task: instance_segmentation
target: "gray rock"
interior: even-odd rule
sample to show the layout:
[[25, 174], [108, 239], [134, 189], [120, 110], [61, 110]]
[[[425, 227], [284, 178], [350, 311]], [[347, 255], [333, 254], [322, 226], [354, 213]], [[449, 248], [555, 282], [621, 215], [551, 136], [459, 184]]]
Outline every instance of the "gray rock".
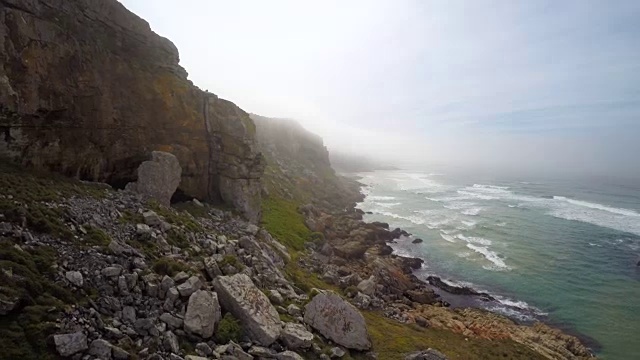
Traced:
[[201, 343], [196, 344], [196, 352], [201, 355], [206, 356], [212, 355], [213, 351], [210, 346], [206, 343], [203, 342]]
[[302, 315], [301, 309], [296, 305], [294, 304], [290, 304], [287, 308], [287, 313], [292, 316], [297, 317]]
[[205, 357], [203, 357], [192, 355], [187, 355], [186, 357], [185, 355], [185, 360], [209, 360]]
[[151, 226], [159, 226], [162, 220], [159, 215], [155, 212], [151, 210], [147, 211], [142, 214], [145, 224]]
[[174, 328], [178, 329], [182, 328], [183, 324], [183, 320], [169, 313], [163, 313], [159, 318], [161, 321]]
[[304, 322], [311, 326], [324, 336], [345, 347], [358, 350], [369, 350], [371, 347], [371, 342], [367, 333], [366, 324], [363, 316], [355, 307], [344, 300], [339, 295], [329, 291], [316, 295], [305, 307]]
[[112, 350], [112, 357], [117, 360], [127, 360], [130, 358], [130, 354], [128, 352], [121, 348], [113, 345]]
[[143, 336], [147, 335], [150, 329], [154, 328], [154, 323], [152, 319], [148, 318], [140, 318], [142, 319], [137, 319], [134, 324], [134, 328], [136, 332], [137, 333]]
[[180, 284], [184, 282], [188, 279], [189, 279], [189, 275], [186, 272], [182, 271], [181, 271], [174, 276], [173, 279], [176, 282], [174, 283]]
[[332, 347], [329, 354], [330, 358], [340, 358], [344, 357], [346, 353], [345, 352], [344, 350], [338, 347]]
[[108, 277], [115, 277], [120, 276], [123, 270], [122, 266], [117, 265], [115, 266], [111, 266], [104, 268], [101, 272], [103, 276]]
[[290, 350], [306, 349], [310, 347], [314, 338], [313, 334], [306, 329], [304, 325], [300, 324], [290, 323], [286, 323], [284, 327], [281, 332], [280, 337], [282, 341]]
[[421, 316], [416, 316], [415, 319], [416, 324], [422, 327], [429, 327], [429, 323], [428, 320]]
[[136, 182], [127, 184], [126, 189], [137, 192], [151, 198], [156, 199], [161, 205], [169, 206], [171, 197], [176, 190], [181, 180], [181, 168], [178, 160], [174, 155], [166, 152], [157, 151], [153, 151], [151, 155], [151, 160], [143, 162], [137, 169], [137, 173], [138, 177]]
[[192, 276], [185, 282], [177, 286], [177, 289], [182, 297], [188, 297], [201, 288], [202, 284], [201, 280], [196, 276]]
[[304, 358], [293, 351], [288, 350], [283, 352], [276, 355], [276, 359], [279, 360], [304, 360]]
[[65, 273], [65, 277], [70, 283], [77, 287], [82, 287], [83, 285], [83, 274], [77, 271], [69, 271]]
[[275, 357], [275, 352], [271, 349], [255, 345], [248, 350], [248, 354], [252, 355], [253, 357], [262, 358], [271, 358]]
[[439, 351], [429, 348], [428, 350], [415, 352], [410, 354], [405, 357], [405, 360], [447, 360], [447, 357]]
[[275, 342], [279, 336], [281, 328], [281, 323], [278, 313], [269, 300], [253, 283], [247, 275], [243, 274], [238, 274], [231, 276], [219, 276], [213, 281], [213, 285], [218, 295], [221, 305], [241, 322], [246, 333], [252, 341], [264, 346], [268, 346]]
[[144, 224], [136, 224], [136, 234], [141, 235], [150, 234], [152, 230], [151, 229], [148, 225]]
[[372, 276], [370, 278], [362, 281], [357, 285], [358, 290], [364, 294], [369, 296], [373, 296], [375, 294], [376, 286], [375, 278], [376, 277]]
[[206, 339], [211, 337], [213, 334], [214, 328], [221, 318], [221, 311], [217, 294], [209, 291], [199, 290], [190, 295], [184, 322], [184, 328], [187, 332], [198, 335]]
[[216, 260], [212, 257], [208, 257], [203, 260], [205, 268], [206, 271], [209, 276], [213, 279], [218, 276], [222, 276], [222, 272], [219, 267]]
[[359, 291], [353, 299], [353, 304], [360, 309], [366, 309], [370, 306], [371, 302], [371, 298], [367, 295], [364, 294], [360, 292]]
[[162, 280], [160, 286], [160, 294], [162, 294], [162, 297], [166, 296], [167, 291], [171, 288], [175, 286], [175, 281], [170, 277], [166, 275], [165, 275]]
[[179, 351], [179, 344], [178, 337], [171, 331], [167, 331], [164, 336], [164, 343], [163, 341], [164, 348], [172, 353], [178, 353]]
[[67, 357], [77, 353], [88, 349], [87, 339], [86, 335], [82, 332], [73, 333], [56, 335], [53, 336], [53, 337], [57, 352], [63, 357]]
[[284, 299], [283, 297], [278, 290], [270, 290], [269, 294], [269, 298], [274, 305], [281, 305], [284, 303]]
[[122, 310], [122, 321], [125, 323], [132, 324], [137, 321], [136, 320], [136, 311], [134, 307], [129, 306], [125, 306]]
[[103, 339], [97, 339], [92, 341], [89, 349], [89, 354], [94, 356], [102, 360], [106, 360], [111, 359], [112, 353], [112, 345], [107, 341]]

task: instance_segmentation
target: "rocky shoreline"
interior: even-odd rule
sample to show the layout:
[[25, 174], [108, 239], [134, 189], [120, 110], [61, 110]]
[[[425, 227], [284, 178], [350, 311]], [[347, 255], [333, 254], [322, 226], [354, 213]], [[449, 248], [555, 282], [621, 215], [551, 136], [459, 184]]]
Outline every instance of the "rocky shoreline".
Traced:
[[[424, 260], [396, 255], [389, 244], [398, 241], [412, 241], [416, 239], [400, 228], [390, 229], [389, 224], [378, 222], [367, 223], [363, 219], [364, 212], [357, 209], [355, 202], [340, 214], [329, 214], [310, 205], [305, 206], [300, 209], [305, 216], [307, 226], [313, 231], [323, 234], [325, 240], [312, 246], [311, 253], [304, 261], [304, 267], [319, 274], [322, 279], [345, 290], [356, 307], [364, 310], [371, 309], [382, 311], [385, 316], [404, 323], [413, 323], [426, 328], [431, 327], [447, 329], [471, 337], [490, 339], [503, 339], [508, 338], [525, 345], [540, 354], [553, 359], [580, 359], [593, 358], [591, 351], [576, 337], [538, 321], [527, 323], [485, 310], [478, 306], [476, 302], [502, 304], [492, 295], [467, 287], [459, 287], [448, 284], [435, 275], [420, 280], [414, 273], [421, 268]], [[453, 306], [447, 299], [455, 299]]]

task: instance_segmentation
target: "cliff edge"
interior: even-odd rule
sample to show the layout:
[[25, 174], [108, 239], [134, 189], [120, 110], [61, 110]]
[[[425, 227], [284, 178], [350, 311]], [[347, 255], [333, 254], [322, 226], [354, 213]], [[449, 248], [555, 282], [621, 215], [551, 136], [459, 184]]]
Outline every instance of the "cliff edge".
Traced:
[[260, 218], [260, 180], [265, 164], [256, 146], [254, 125], [248, 114], [232, 103], [196, 87], [188, 80], [186, 71], [180, 66], [177, 48], [168, 40], [153, 32], [148, 23], [129, 11], [116, 0], [0, 0], [0, 134], [0, 155], [12, 158], [28, 166], [55, 171], [86, 180], [103, 181], [119, 187], [135, 179], [135, 169], [154, 149], [170, 152], [178, 158], [183, 171], [178, 192], [200, 199], [225, 202], [237, 208], [254, 222]]

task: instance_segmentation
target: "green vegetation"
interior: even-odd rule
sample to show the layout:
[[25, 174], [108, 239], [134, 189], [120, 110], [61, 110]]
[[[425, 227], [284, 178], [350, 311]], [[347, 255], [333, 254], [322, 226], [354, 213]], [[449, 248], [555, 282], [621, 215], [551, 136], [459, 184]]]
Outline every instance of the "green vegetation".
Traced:
[[471, 338], [446, 330], [430, 328], [421, 328], [413, 324], [409, 325], [399, 323], [374, 312], [363, 312], [367, 323], [367, 328], [372, 340], [374, 350], [378, 353], [379, 359], [400, 360], [408, 353], [429, 348], [437, 349], [447, 355], [449, 359], [522, 359], [541, 360], [546, 358], [522, 345], [510, 340], [491, 340]]
[[140, 223], [144, 223], [144, 219], [142, 215], [141, 214], [132, 212], [128, 210], [124, 210], [122, 213], [122, 217], [118, 220], [122, 223], [135, 224], [133, 225]]
[[304, 244], [310, 236], [311, 232], [304, 224], [304, 219], [302, 214], [297, 212], [298, 204], [280, 198], [270, 197], [263, 201], [262, 210], [263, 208], [263, 216], [262, 221], [265, 228], [283, 244], [291, 250], [300, 251], [304, 249]]
[[185, 234], [181, 230], [177, 229], [170, 229], [167, 233], [167, 243], [173, 246], [175, 246], [181, 249], [185, 249], [190, 247], [190, 243]]
[[51, 204], [65, 197], [78, 196], [87, 196], [100, 197], [104, 196], [105, 191], [59, 175], [29, 170], [13, 164], [4, 159], [0, 159], [0, 188], [5, 198], [0, 198], [0, 213], [4, 214], [7, 221], [20, 224], [24, 222], [32, 229], [38, 232], [48, 234], [69, 240], [73, 239], [73, 234], [63, 222], [66, 217], [64, 208]]
[[240, 262], [236, 256], [232, 255], [226, 255], [219, 263], [218, 265], [220, 269], [222, 269], [229, 265], [233, 266], [236, 270], [241, 271], [245, 268], [244, 264]]
[[234, 316], [229, 313], [226, 313], [219, 323], [216, 331], [214, 335], [217, 342], [223, 344], [225, 344], [231, 341], [238, 343], [242, 336], [243, 332], [242, 328], [239, 322]]
[[155, 272], [160, 275], [167, 275], [171, 277], [180, 272], [183, 271], [187, 272], [190, 269], [186, 264], [167, 257], [164, 257], [159, 259], [154, 262], [152, 267]]
[[76, 304], [79, 298], [66, 289], [54, 283], [52, 266], [55, 261], [55, 250], [48, 247], [40, 247], [22, 250], [15, 248], [12, 242], [3, 238], [0, 242], [0, 299], [19, 299], [18, 304], [12, 313], [0, 317], [0, 345], [2, 352], [0, 359], [56, 359], [47, 348], [47, 338], [56, 331], [55, 320], [66, 304]]
[[179, 211], [179, 212], [161, 205], [155, 200], [150, 200], [148, 204], [150, 208], [156, 212], [159, 215], [165, 218], [166, 221], [176, 226], [183, 227], [188, 230], [194, 232], [202, 232], [204, 231], [203, 227], [199, 224], [189, 212], [185, 211]]
[[90, 226], [85, 229], [87, 233], [83, 238], [86, 245], [93, 246], [108, 246], [112, 239], [101, 229]]
[[173, 208], [180, 212], [186, 212], [190, 214], [196, 218], [208, 218], [209, 214], [207, 208], [204, 206], [199, 206], [191, 201], [184, 202], [178, 203], [173, 205]]

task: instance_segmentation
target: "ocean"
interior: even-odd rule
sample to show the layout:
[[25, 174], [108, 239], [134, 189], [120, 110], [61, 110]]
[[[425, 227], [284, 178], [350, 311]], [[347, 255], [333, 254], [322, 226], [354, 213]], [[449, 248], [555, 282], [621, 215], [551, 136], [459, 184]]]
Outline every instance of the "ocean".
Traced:
[[468, 174], [461, 172], [414, 172], [396, 170], [358, 174], [366, 199], [357, 206], [366, 212], [365, 221], [383, 221], [406, 230], [424, 241], [418, 244], [405, 240], [392, 245], [396, 253], [425, 259], [425, 266], [415, 274], [421, 278], [436, 275], [453, 284], [464, 285], [493, 294], [501, 302], [483, 306], [523, 322], [541, 320], [582, 336], [602, 360], [640, 359], [640, 268], [635, 265], [640, 259], [640, 182], [605, 179], [569, 178], [564, 179]]

